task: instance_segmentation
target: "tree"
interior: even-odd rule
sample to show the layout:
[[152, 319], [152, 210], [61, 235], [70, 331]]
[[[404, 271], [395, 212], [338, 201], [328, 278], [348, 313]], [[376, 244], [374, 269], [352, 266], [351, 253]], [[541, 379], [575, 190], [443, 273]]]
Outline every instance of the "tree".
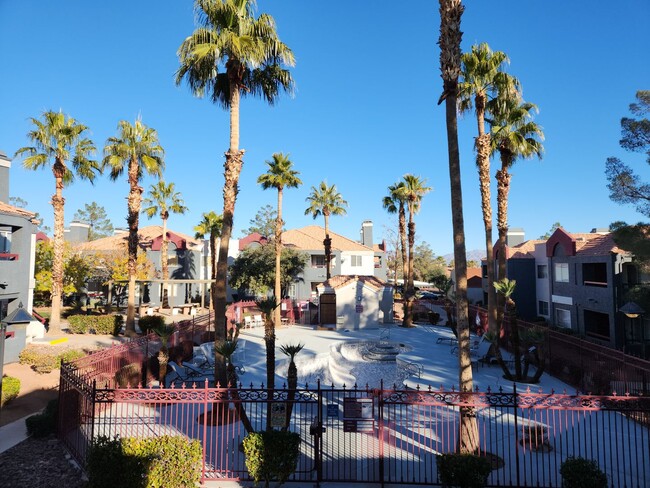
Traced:
[[462, 80], [459, 84], [460, 111], [466, 111], [474, 107], [477, 121], [478, 135], [475, 140], [476, 162], [478, 171], [485, 239], [488, 288], [488, 321], [490, 330], [496, 330], [496, 293], [491, 284], [495, 281], [494, 272], [492, 227], [492, 211], [490, 185], [490, 151], [491, 139], [490, 133], [485, 131], [485, 115], [489, 100], [494, 99], [500, 88], [517, 83], [501, 70], [503, 65], [509, 62], [507, 55], [500, 51], [493, 52], [486, 42], [478, 45], [473, 45], [471, 51], [462, 55], [461, 60], [461, 72]]
[[198, 225], [194, 227], [195, 235], [196, 239], [202, 239], [206, 234], [209, 235], [209, 241], [211, 257], [211, 279], [213, 282], [213, 286], [211, 286], [211, 301], [212, 309], [215, 309], [215, 288], [214, 283], [217, 277], [217, 256], [216, 252], [217, 240], [220, 237], [223, 220], [221, 215], [217, 215], [214, 211], [210, 211], [210, 212], [202, 214], [202, 220]]
[[130, 336], [135, 336], [135, 284], [137, 268], [139, 215], [141, 209], [143, 189], [140, 185], [142, 177], [147, 174], [160, 178], [164, 167], [164, 151], [158, 140], [157, 132], [153, 129], [148, 127], [138, 118], [133, 125], [127, 121], [123, 120], [118, 123], [118, 136], [109, 138], [104, 149], [103, 166], [110, 169], [110, 178], [115, 182], [126, 170], [129, 187], [127, 223], [129, 228], [128, 245], [128, 256], [129, 278], [127, 315], [125, 327], [125, 333]]
[[423, 242], [415, 246], [414, 251], [413, 263], [414, 273], [414, 279], [429, 282], [433, 282], [435, 277], [441, 275], [446, 276], [445, 270], [446, 268], [446, 264], [441, 256], [435, 257], [435, 256], [429, 244], [425, 242]]
[[413, 268], [414, 258], [415, 232], [416, 226], [414, 217], [419, 211], [422, 197], [432, 189], [424, 185], [425, 181], [419, 177], [411, 174], [407, 174], [403, 176], [404, 182], [403, 192], [408, 212], [408, 222], [407, 226], [408, 232], [408, 251], [407, 255], [408, 269], [408, 283], [405, 283], [405, 293], [404, 300], [406, 304], [404, 317], [402, 326], [407, 327], [411, 327], [413, 318], [413, 302], [415, 298], [414, 279], [414, 272]]
[[[229, 243], [232, 232], [239, 177], [243, 163], [244, 151], [239, 149], [239, 109], [241, 96], [251, 95], [263, 97], [270, 106], [274, 104], [281, 89], [290, 92], [294, 86], [290, 72], [283, 66], [294, 66], [294, 54], [277, 36], [274, 18], [266, 14], [260, 14], [258, 18], [254, 17], [255, 0], [195, 0], [195, 6], [199, 27], [183, 41], [178, 51], [180, 66], [176, 74], [176, 84], [180, 85], [185, 79], [193, 95], [201, 97], [208, 95], [212, 101], [230, 110], [230, 142], [228, 150], [225, 154], [223, 200], [223, 220], [217, 268], [215, 299], [216, 340], [225, 340], [227, 326], [226, 319], [226, 291]], [[225, 384], [225, 363], [222, 356], [215, 364], [215, 378]]]
[[[269, 297], [256, 300], [256, 304], [264, 318], [264, 337], [266, 353], [266, 369], [268, 394], [269, 398], [273, 398], [275, 385], [275, 330], [273, 326], [273, 320], [272, 316], [275, 309], [279, 307], [280, 303], [273, 297]], [[272, 430], [271, 420], [272, 402], [267, 402], [267, 421], [266, 430]]]
[[[275, 188], [277, 191], [277, 213], [274, 242], [275, 248], [275, 272], [274, 295], [279, 302], [282, 298], [281, 287], [281, 266], [282, 236], [283, 221], [282, 218], [282, 200], [284, 188], [296, 188], [303, 183], [298, 176], [300, 173], [292, 169], [293, 162], [289, 160], [289, 156], [281, 153], [274, 153], [272, 161], [266, 161], [268, 168], [267, 173], [260, 175], [257, 181], [261, 185], [263, 189]], [[280, 324], [281, 316], [281, 309], [277, 307], [274, 313], [274, 327]]]
[[538, 239], [541, 240], [548, 240], [553, 233], [559, 228], [562, 227], [561, 223], [559, 222], [555, 222], [547, 232], [539, 237]]
[[[269, 244], [258, 247], [247, 248], [241, 252], [230, 268], [230, 282], [232, 286], [243, 292], [247, 291], [262, 295], [273, 289], [275, 282], [275, 248]], [[281, 272], [280, 276], [281, 284], [280, 296], [286, 296], [289, 287], [298, 277], [308, 262], [308, 255], [289, 248], [283, 248], [281, 254]]]
[[[606, 176], [608, 180], [608, 188], [610, 192], [610, 199], [618, 203], [635, 205], [638, 212], [645, 216], [650, 218], [650, 184], [642, 182], [637, 174], [626, 164], [616, 157], [609, 157], [606, 163]], [[638, 118], [622, 117], [621, 122], [622, 139], [618, 142], [624, 150], [635, 152], [646, 152], [646, 162], [650, 165], [650, 119], [644, 116], [650, 113], [650, 90], [641, 90], [636, 93], [637, 102], [630, 104], [629, 108], [631, 113]]]
[[285, 344], [280, 347], [282, 353], [289, 357], [290, 360], [287, 372], [287, 385], [288, 389], [285, 426], [282, 430], [287, 430], [290, 423], [296, 392], [298, 381], [297, 368], [295, 362], [295, 356], [304, 348], [304, 344], [300, 343], [296, 344]]
[[[398, 224], [399, 246], [396, 247], [397, 254], [397, 247], [401, 249], [401, 259], [403, 274], [403, 289], [405, 289], [408, 281], [407, 250], [406, 217], [406, 202], [404, 192], [404, 182], [400, 181], [388, 187], [389, 193], [383, 199], [382, 203], [387, 212], [393, 214], [398, 213]], [[407, 305], [406, 300], [403, 300], [403, 313], [405, 318], [407, 314]], [[395, 285], [397, 282], [397, 272], [395, 278]]]
[[[532, 113], [537, 111], [537, 107], [531, 103], [521, 101], [521, 96], [506, 87], [506, 91], [500, 95], [498, 102], [490, 109], [493, 116], [491, 122], [491, 154], [499, 153], [502, 167], [496, 172], [497, 188], [497, 211], [498, 245], [498, 280], [506, 278], [506, 255], [505, 250], [508, 225], [507, 217], [508, 205], [508, 199], [511, 177], [509, 170], [519, 158], [529, 159], [536, 156], [541, 159], [543, 151], [542, 141], [544, 137], [541, 127], [532, 121]], [[503, 319], [503, 304], [501, 300], [497, 309], [497, 319], [496, 333], [499, 338]]]
[[[168, 261], [168, 248], [167, 223], [170, 213], [183, 214], [188, 210], [184, 203], [180, 193], [175, 191], [175, 187], [174, 183], [165, 184], [164, 180], [159, 180], [155, 185], [151, 185], [148, 196], [142, 201], [145, 207], [141, 210], [150, 219], [156, 215], [160, 216], [162, 223], [161, 263], [162, 279], [169, 280]], [[168, 285], [166, 282], [163, 293], [163, 304], [167, 303], [168, 291]]]
[[100, 165], [89, 157], [95, 153], [96, 149], [92, 141], [86, 137], [87, 127], [61, 112], [47, 111], [42, 114], [42, 120], [35, 118], [30, 119], [34, 127], [27, 135], [34, 145], [20, 148], [15, 156], [27, 154], [23, 164], [26, 169], [35, 170], [45, 168], [50, 162], [55, 181], [55, 194], [51, 197], [54, 214], [53, 259], [52, 270], [52, 307], [49, 326], [54, 333], [60, 331], [60, 315], [63, 284], [64, 222], [64, 205], [63, 188], [74, 180], [75, 176], [93, 182], [96, 174], [101, 172]]
[[254, 218], [249, 220], [249, 228], [243, 232], [243, 237], [244, 237], [254, 233], [258, 233], [265, 237], [269, 237], [274, 234], [277, 217], [277, 211], [272, 206], [268, 204], [259, 209]]
[[88, 240], [91, 241], [112, 235], [114, 231], [113, 225], [108, 218], [104, 207], [99, 205], [95, 201], [89, 204], [85, 204], [83, 209], [79, 209], [74, 215], [73, 219], [79, 221], [84, 222], [90, 225]]
[[305, 215], [311, 214], [315, 220], [321, 213], [324, 217], [325, 233], [324, 245], [326, 264], [326, 279], [329, 280], [331, 276], [331, 240], [329, 236], [329, 219], [330, 215], [345, 215], [346, 211], [347, 201], [345, 201], [337, 190], [335, 185], [328, 186], [326, 181], [322, 181], [318, 187], [312, 186], [310, 195], [306, 199], [310, 206], [304, 211]]
[[[459, 153], [457, 123], [458, 78], [460, 73], [461, 57], [460, 45], [462, 37], [460, 26], [462, 14], [464, 9], [461, 0], [440, 0], [440, 65], [443, 82], [443, 92], [438, 103], [446, 102], [446, 121], [449, 167], [456, 284], [457, 325], [459, 346], [459, 384], [461, 391], [473, 391], [473, 380], [471, 367], [467, 291], [466, 255]], [[479, 447], [478, 430], [474, 409], [470, 408], [460, 408], [460, 438], [459, 453], [476, 453]]]

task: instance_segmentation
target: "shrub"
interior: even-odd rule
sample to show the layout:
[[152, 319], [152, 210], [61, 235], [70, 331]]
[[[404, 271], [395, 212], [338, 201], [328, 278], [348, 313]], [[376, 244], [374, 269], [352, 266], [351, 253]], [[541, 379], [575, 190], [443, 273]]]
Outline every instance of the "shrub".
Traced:
[[28, 417], [25, 421], [28, 434], [33, 437], [38, 438], [46, 437], [56, 432], [58, 412], [58, 399], [50, 400], [42, 413]]
[[243, 441], [243, 446], [246, 457], [246, 467], [256, 483], [264, 479], [266, 487], [271, 480], [277, 480], [280, 484], [285, 482], [296, 469], [299, 453], [300, 437], [297, 433], [285, 431], [265, 431], [248, 434]]
[[561, 464], [560, 471], [563, 481], [564, 488], [607, 488], [608, 482], [606, 474], [600, 470], [595, 461], [577, 457], [569, 457]]
[[20, 381], [18, 378], [7, 376], [2, 377], [2, 396], [0, 400], [0, 406], [1, 406], [18, 396], [20, 389]]
[[60, 363], [62, 359], [67, 362], [70, 362], [85, 356], [85, 351], [69, 349], [59, 352], [54, 349], [43, 346], [39, 347], [35, 346], [28, 346], [20, 352], [19, 357], [20, 364], [30, 365], [33, 370], [42, 374], [48, 373], [60, 367]]
[[122, 488], [159, 488], [163, 487], [176, 488], [196, 486], [200, 480], [202, 456], [201, 444], [195, 440], [190, 440], [180, 436], [166, 436], [142, 439], [134, 438], [112, 439], [102, 436], [94, 441], [88, 456], [87, 467], [90, 488], [98, 488], [118, 486]]
[[120, 315], [72, 315], [67, 318], [69, 325], [69, 329], [72, 333], [79, 334], [84, 334], [88, 333], [97, 334], [105, 334], [118, 335], [123, 325], [123, 317]]
[[115, 381], [119, 388], [137, 387], [141, 380], [141, 369], [139, 363], [132, 363], [122, 367], [116, 372], [114, 377]]
[[86, 353], [83, 351], [74, 349], [70, 349], [59, 354], [57, 358], [61, 361], [68, 363], [76, 360], [86, 356]]
[[437, 465], [439, 478], [443, 486], [447, 487], [456, 486], [462, 488], [477, 488], [484, 487], [487, 482], [487, 478], [492, 470], [490, 461], [486, 458], [471, 454], [445, 454], [437, 456]]
[[150, 333], [154, 329], [158, 329], [164, 327], [165, 323], [165, 317], [158, 315], [147, 316], [140, 317], [138, 324], [142, 332], [146, 334]]

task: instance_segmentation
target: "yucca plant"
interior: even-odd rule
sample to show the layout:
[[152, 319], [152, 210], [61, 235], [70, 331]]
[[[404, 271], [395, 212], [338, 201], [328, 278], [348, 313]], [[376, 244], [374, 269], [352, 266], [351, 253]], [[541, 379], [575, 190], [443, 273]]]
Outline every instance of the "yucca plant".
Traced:
[[[498, 337], [500, 337], [500, 330], [501, 322], [497, 321], [497, 338], [495, 346], [495, 355], [504, 372], [505, 378], [510, 381], [523, 379], [522, 374], [520, 356], [520, 344], [518, 331], [515, 314], [511, 314], [512, 329], [511, 332], [513, 347], [515, 374], [513, 375], [505, 364], [501, 357], [498, 341]], [[506, 277], [492, 284], [498, 294], [503, 296], [504, 309], [502, 310], [505, 318], [508, 314], [509, 308], [512, 313], [514, 310], [514, 300], [511, 298], [514, 293], [516, 286], [516, 280], [511, 280]]]
[[167, 372], [167, 366], [169, 359], [168, 343], [171, 336], [175, 330], [175, 326], [167, 324], [160, 324], [151, 329], [161, 340], [161, 348], [158, 354], [159, 370], [159, 380], [161, 385], [164, 385], [165, 379]]
[[289, 427], [298, 380], [297, 369], [294, 361], [297, 354], [304, 348], [304, 344], [300, 343], [296, 344], [285, 344], [280, 347], [281, 352], [290, 358], [287, 375], [288, 391], [287, 400], [288, 398], [288, 403], [286, 411], [286, 415], [285, 430]]
[[249, 433], [254, 432], [252, 425], [242, 404], [239, 400], [239, 395], [237, 387], [238, 383], [238, 378], [236, 369], [232, 361], [232, 357], [237, 348], [238, 342], [237, 340], [228, 340], [224, 341], [219, 341], [215, 342], [215, 351], [226, 359], [226, 372], [228, 384], [228, 387], [231, 388], [230, 392], [238, 407], [238, 412], [245, 429]]

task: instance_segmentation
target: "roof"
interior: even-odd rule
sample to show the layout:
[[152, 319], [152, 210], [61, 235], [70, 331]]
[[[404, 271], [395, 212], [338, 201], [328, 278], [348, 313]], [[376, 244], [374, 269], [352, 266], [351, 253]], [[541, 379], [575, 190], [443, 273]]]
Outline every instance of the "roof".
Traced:
[[628, 252], [618, 247], [613, 238], [611, 233], [604, 234], [599, 232], [583, 233], [570, 233], [559, 227], [548, 240], [546, 252], [547, 256], [552, 256], [556, 245], [563, 245], [568, 256], [574, 255], [579, 256], [603, 256], [611, 253], [622, 254], [629, 254]]
[[373, 276], [365, 275], [337, 275], [324, 282], [322, 286], [336, 290], [344, 287], [353, 282], [361, 282], [365, 285], [376, 290], [380, 290], [387, 286], [385, 282]]
[[[75, 248], [81, 251], [113, 251], [127, 248], [128, 240], [128, 232], [78, 244]], [[156, 225], [139, 228], [138, 232], [140, 245], [149, 245], [157, 238], [162, 236], [162, 226]], [[186, 241], [189, 247], [196, 245], [201, 245], [201, 241], [182, 233], [174, 231], [168, 230], [168, 234], [177, 236]]]
[[[309, 250], [317, 250], [324, 249], [325, 229], [322, 227], [314, 225], [297, 229], [289, 230], [282, 232], [282, 242], [284, 246], [293, 248], [304, 251]], [[369, 247], [330, 231], [329, 234], [332, 241], [332, 250], [343, 251], [374, 251]]]
[[253, 243], [256, 243], [262, 245], [267, 243], [268, 239], [257, 232], [248, 235], [240, 239], [239, 240], [239, 245], [238, 247], [239, 251], [242, 251], [246, 248]]
[[22, 208], [17, 207], [4, 202], [0, 202], [0, 212], [9, 215], [13, 215], [23, 217], [30, 220], [33, 220], [36, 214], [28, 211]]
[[510, 253], [509, 258], [511, 259], [534, 258], [533, 253], [535, 249], [535, 245], [546, 242], [543, 240], [536, 239], [532, 239], [523, 242], [515, 246], [510, 247]]

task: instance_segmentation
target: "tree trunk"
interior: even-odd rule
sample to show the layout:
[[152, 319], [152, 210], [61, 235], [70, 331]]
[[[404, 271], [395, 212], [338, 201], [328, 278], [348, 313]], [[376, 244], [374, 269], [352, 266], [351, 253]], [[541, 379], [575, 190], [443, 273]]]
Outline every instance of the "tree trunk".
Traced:
[[402, 326], [405, 327], [412, 327], [413, 323], [413, 313], [415, 292], [414, 289], [414, 261], [413, 257], [415, 238], [415, 223], [412, 218], [414, 210], [415, 209], [409, 208], [408, 237], [408, 256], [407, 260], [408, 266], [408, 279], [406, 284], [405, 282], [405, 294], [404, 299], [407, 304], [405, 308], [405, 314]]
[[[408, 302], [406, 299], [406, 291], [408, 280], [408, 269], [407, 246], [406, 221], [404, 205], [400, 202], [398, 221], [400, 242], [401, 244], [402, 269], [403, 273], [402, 298], [403, 312], [403, 320], [402, 325], [404, 325], [405, 318], [409, 315]], [[395, 278], [397, 281], [397, 276]]]
[[[275, 235], [275, 277], [274, 288], [275, 302], [279, 305], [282, 299], [281, 292], [281, 255], [282, 245], [281, 241], [282, 237], [282, 203], [283, 191], [281, 187], [278, 190], [278, 204], [276, 224]], [[274, 327], [278, 327], [281, 322], [281, 306], [277, 306], [274, 311]]]
[[[496, 172], [497, 188], [497, 219], [498, 237], [497, 248], [499, 249], [498, 260], [498, 274], [497, 281], [506, 277], [506, 240], [508, 227], [507, 222], [507, 208], [509, 187], [511, 176], [508, 172], [507, 167], [502, 161], [502, 168]], [[501, 331], [503, 327], [505, 304], [505, 300], [503, 296], [499, 294], [497, 302], [497, 325], [498, 339], [500, 339]]]
[[266, 361], [267, 387], [269, 394], [267, 405], [267, 430], [272, 430], [271, 423], [271, 409], [275, 386], [275, 340], [276, 338], [271, 313], [267, 313], [264, 318], [265, 322], [265, 337], [264, 337], [266, 349]]
[[[223, 198], [224, 204], [222, 229], [217, 266], [217, 274], [215, 282], [214, 302], [215, 316], [215, 341], [222, 341], [226, 339], [227, 335], [226, 304], [229, 241], [232, 233], [235, 207], [239, 178], [242, 168], [244, 151], [239, 149], [239, 115], [240, 87], [239, 83], [241, 68], [229, 60], [227, 68], [231, 90], [230, 91], [230, 149], [225, 153]], [[225, 358], [215, 352], [215, 381], [227, 384]]]
[[[167, 216], [163, 215], [162, 220], [162, 230], [161, 255], [161, 263], [162, 279], [167, 280], [169, 279], [168, 260], [168, 250], [167, 227]], [[163, 283], [163, 307], [169, 307], [169, 284], [165, 281]]]
[[64, 258], [64, 206], [65, 200], [62, 195], [63, 185], [63, 179], [66, 169], [61, 159], [57, 158], [54, 165], [53, 170], [55, 181], [55, 195], [53, 195], [51, 202], [53, 207], [54, 215], [53, 253], [52, 276], [51, 303], [51, 315], [49, 321], [49, 332], [53, 332], [57, 333], [61, 332], [61, 312], [63, 285], [64, 266], [63, 262]]
[[325, 250], [326, 270], [326, 280], [329, 280], [331, 276], [331, 268], [330, 270], [331, 262], [331, 240], [329, 236], [329, 214], [323, 211], [325, 226], [325, 235], [324, 246]]
[[128, 198], [128, 215], [127, 220], [129, 229], [128, 244], [128, 274], [129, 282], [128, 291], [127, 314], [125, 329], [125, 335], [132, 337], [136, 336], [135, 325], [135, 283], [137, 271], [138, 236], [139, 218], [143, 188], [138, 185], [139, 181], [138, 176], [138, 159], [132, 158], [129, 163], [128, 178], [130, 190]]

